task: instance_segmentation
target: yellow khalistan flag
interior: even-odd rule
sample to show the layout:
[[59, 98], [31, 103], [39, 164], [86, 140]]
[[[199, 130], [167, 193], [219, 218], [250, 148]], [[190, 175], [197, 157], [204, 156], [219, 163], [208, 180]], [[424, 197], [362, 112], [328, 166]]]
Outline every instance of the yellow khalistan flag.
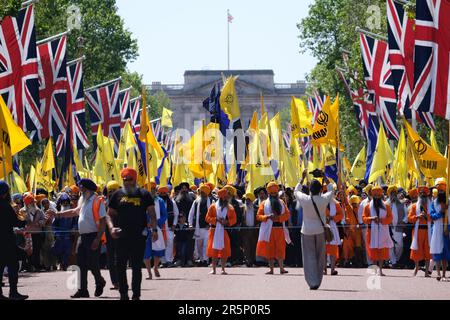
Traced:
[[[143, 99], [143, 107], [141, 113], [141, 127], [139, 136], [139, 140], [140, 140], [153, 147], [158, 155], [161, 159], [164, 155], [164, 153], [159, 143], [155, 137], [151, 126], [149, 120], [147, 112], [147, 108], [146, 103], [145, 94], [142, 95]], [[150, 149], [149, 152], [150, 154]]]
[[102, 127], [101, 129], [101, 123], [98, 128], [97, 139], [97, 157], [101, 157], [97, 160], [102, 163], [98, 163], [96, 158], [96, 166], [99, 165], [98, 173], [101, 173], [101, 166], [103, 166], [104, 175], [102, 177], [105, 182], [113, 180], [120, 182], [120, 177], [116, 165], [114, 158], [113, 144], [111, 142], [108, 138], [103, 136]]
[[25, 183], [21, 177], [14, 171], [13, 172], [14, 187], [13, 189], [19, 193], [23, 194], [23, 193], [27, 192], [27, 188]]
[[399, 187], [407, 188], [408, 171], [407, 160], [407, 149], [404, 128], [402, 127], [401, 129], [399, 142], [396, 150], [394, 164], [393, 162], [392, 179], [393, 183]]
[[418, 163], [421, 171], [425, 178], [438, 178], [446, 176], [447, 159], [434, 149], [421, 138], [413, 129], [405, 119], [404, 124], [408, 137], [408, 139], [412, 145], [414, 156]]
[[240, 118], [240, 111], [238, 98], [235, 86], [235, 82], [238, 77], [236, 76], [229, 77], [224, 85], [220, 98], [220, 105], [223, 110], [228, 116], [231, 122]]
[[52, 140], [53, 139], [49, 138], [47, 145], [45, 149], [44, 154], [42, 160], [42, 169], [46, 172], [48, 172], [55, 168], [54, 155], [53, 153]]
[[292, 96], [291, 105], [291, 125], [292, 135], [295, 137], [304, 137], [312, 135], [313, 131], [312, 122], [312, 114], [306, 106], [303, 100], [293, 97]]
[[119, 147], [117, 159], [119, 163], [123, 165], [127, 163], [127, 151], [133, 147], [136, 143], [133, 134], [131, 130], [130, 122], [128, 119], [127, 121], [122, 132], [122, 134], [119, 143]]
[[207, 177], [213, 172], [211, 161], [211, 155], [208, 151], [208, 146], [211, 141], [205, 141], [205, 126], [203, 121], [201, 128], [196, 131], [187, 144], [189, 152], [190, 157], [188, 166], [191, 171], [196, 178], [200, 178]]
[[172, 185], [177, 186], [183, 182], [187, 182], [193, 184], [194, 178], [188, 167], [188, 166], [185, 162], [185, 153], [189, 151], [189, 150], [185, 145], [180, 142], [181, 138], [177, 130], [173, 155], [173, 166]]
[[313, 128], [312, 139], [312, 145], [331, 144], [336, 146], [337, 142], [337, 131], [339, 127], [338, 119], [339, 107], [339, 96], [337, 96], [332, 106], [328, 96], [321, 111], [317, 118]]
[[0, 179], [4, 176], [4, 172], [3, 167], [5, 165], [7, 175], [12, 171], [12, 156], [13, 156], [24, 149], [31, 144], [31, 142], [22, 130], [14, 121], [10, 112], [3, 99], [0, 94], [0, 135], [1, 139], [0, 146], [0, 157], [5, 161], [4, 165], [0, 158]]
[[380, 129], [379, 131], [377, 143], [373, 160], [370, 173], [369, 179], [369, 183], [376, 181], [380, 177], [384, 177], [386, 168], [388, 164], [389, 164], [394, 160], [394, 156], [390, 147], [384, 130], [383, 125], [380, 125]]
[[263, 113], [261, 118], [259, 122], [259, 133], [260, 135], [258, 136], [260, 143], [260, 147], [262, 159], [262, 163], [267, 165], [270, 161], [271, 156], [272, 158], [271, 141], [271, 132], [270, 125], [267, 112], [266, 112], [264, 113]]
[[261, 161], [260, 152], [260, 147], [259, 130], [257, 122], [257, 114], [255, 110], [249, 128], [252, 132], [253, 136], [249, 144], [249, 162], [247, 166], [247, 176], [248, 182], [246, 192], [251, 194], [256, 188], [264, 186], [268, 182], [274, 180], [273, 175], [272, 168], [268, 165], [263, 165]]
[[168, 109], [163, 107], [161, 125], [164, 127], [173, 128], [172, 117], [173, 111], [172, 111]]
[[365, 174], [366, 170], [366, 147], [364, 146], [358, 154], [351, 168], [351, 173], [354, 179], [360, 180], [364, 179]]
[[430, 143], [432, 147], [432, 148], [438, 152], [440, 152], [436, 138], [435, 133], [435, 131], [433, 130], [431, 130], [430, 135]]

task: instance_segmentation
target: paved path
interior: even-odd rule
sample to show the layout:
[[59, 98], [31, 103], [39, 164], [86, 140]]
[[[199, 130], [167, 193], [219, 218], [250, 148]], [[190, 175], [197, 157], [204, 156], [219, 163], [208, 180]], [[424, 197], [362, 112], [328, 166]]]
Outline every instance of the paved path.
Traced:
[[[350, 300], [383, 299], [450, 299], [450, 282], [445, 283], [436, 281], [434, 272], [433, 278], [424, 278], [424, 273], [420, 272], [418, 277], [412, 278], [412, 270], [385, 270], [386, 277], [379, 278], [371, 276], [366, 269], [339, 269], [339, 276], [325, 276], [321, 288], [317, 291], [310, 291], [303, 276], [303, 268], [288, 268], [290, 274], [282, 275], [277, 274], [270, 276], [265, 275], [267, 268], [227, 268], [229, 275], [209, 275], [210, 268], [168, 268], [170, 269], [159, 269], [162, 277], [156, 280], [145, 280], [146, 271], [143, 269], [142, 299], [187, 300], [208, 300], [215, 299], [236, 300], [247, 299], [251, 300], [280, 299], [296, 300], [301, 299], [339, 299]], [[21, 274], [19, 282], [20, 292], [30, 295], [30, 299], [68, 299], [74, 290], [68, 290], [66, 284], [71, 274], [60, 271], [47, 273]], [[110, 286], [108, 271], [102, 270], [103, 275], [108, 282], [103, 295], [100, 299], [118, 299], [120, 293], [109, 290]], [[93, 277], [89, 274], [89, 283], [91, 298], [94, 292]], [[129, 270], [129, 283], [131, 279], [131, 270]], [[378, 287], [378, 283], [380, 289], [369, 289]], [[3, 289], [8, 293], [8, 288]]]

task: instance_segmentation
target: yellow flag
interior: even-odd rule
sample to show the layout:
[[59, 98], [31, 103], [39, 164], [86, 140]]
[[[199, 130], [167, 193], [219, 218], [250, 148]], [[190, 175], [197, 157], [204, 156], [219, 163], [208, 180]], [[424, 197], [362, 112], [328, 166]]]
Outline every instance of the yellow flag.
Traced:
[[304, 137], [312, 135], [313, 131], [312, 124], [312, 114], [306, 106], [303, 100], [293, 97], [292, 96], [291, 107], [291, 125], [292, 135], [295, 137]]
[[404, 128], [402, 127], [401, 129], [399, 142], [396, 151], [394, 163], [393, 162], [392, 179], [393, 183], [399, 187], [408, 188], [407, 181], [408, 170], [407, 161], [407, 149]]
[[376, 181], [380, 177], [384, 177], [385, 173], [386, 167], [389, 164], [394, 160], [394, 156], [390, 147], [382, 124], [380, 128], [378, 136], [377, 145], [375, 151], [370, 173], [369, 179], [369, 183]]
[[271, 143], [271, 135], [270, 124], [268, 118], [268, 114], [264, 113], [261, 118], [259, 122], [259, 130], [260, 148], [262, 159], [262, 164], [267, 164], [269, 163], [272, 156]]
[[36, 188], [42, 188], [48, 191], [52, 191], [54, 186], [54, 182], [51, 177], [51, 171], [44, 171], [43, 167], [42, 166], [42, 161], [36, 161], [36, 176], [35, 178]]
[[14, 188], [17, 192], [22, 194], [28, 191], [25, 183], [21, 177], [14, 171], [13, 172], [13, 176], [14, 184], [15, 188]]
[[365, 174], [366, 170], [366, 147], [364, 146], [360, 151], [357, 156], [351, 168], [351, 173], [354, 179], [360, 180], [364, 179]]
[[52, 140], [53, 139], [49, 138], [47, 145], [45, 149], [44, 154], [42, 160], [42, 169], [47, 172], [51, 171], [55, 166], [53, 150], [52, 144]]
[[439, 149], [435, 134], [435, 131], [433, 130], [431, 130], [430, 135], [430, 141], [432, 148], [438, 152], [440, 152]]
[[166, 108], [163, 108], [162, 115], [161, 125], [164, 127], [173, 128], [172, 117], [173, 111], [170, 110]]
[[145, 95], [144, 93], [142, 96], [143, 105], [141, 113], [141, 123], [140, 121], [141, 126], [139, 135], [139, 139], [155, 149], [158, 156], [163, 157], [164, 153], [159, 143], [155, 137], [153, 131], [152, 127], [151, 127], [147, 112], [147, 109]]
[[234, 161], [228, 173], [227, 184], [235, 185], [237, 178], [236, 165]]
[[327, 97], [322, 110], [318, 116], [313, 128], [312, 139], [312, 145], [327, 144], [332, 144], [336, 146], [337, 142], [337, 131], [339, 127], [338, 119], [339, 107], [339, 96], [337, 96], [332, 106], [329, 97]]
[[231, 121], [236, 120], [240, 118], [240, 111], [238, 98], [235, 86], [235, 82], [238, 76], [230, 76], [227, 80], [223, 88], [220, 98], [220, 104], [222, 109], [228, 116]]
[[114, 142], [107, 137], [103, 137], [103, 133], [100, 124], [97, 135], [97, 155], [100, 155], [103, 166], [104, 174], [103, 178], [105, 182], [113, 180], [119, 181], [120, 177], [118, 172], [114, 158]]
[[205, 150], [210, 142], [211, 141], [205, 142], [204, 138], [205, 132], [205, 126], [202, 122], [202, 126], [196, 131], [187, 144], [190, 156], [188, 164], [189, 168], [196, 178], [200, 178], [207, 177], [213, 170], [211, 163], [211, 154], [206, 154]]
[[119, 142], [119, 149], [117, 158], [122, 164], [126, 164], [127, 162], [127, 158], [126, 153], [129, 149], [133, 148], [136, 144], [135, 139], [133, 133], [131, 129], [130, 121], [128, 119], [125, 125]]
[[22, 130], [14, 121], [10, 112], [3, 99], [0, 94], [0, 135], [4, 144], [6, 145], [6, 149], [9, 149], [11, 156], [13, 156], [24, 149], [31, 144], [31, 142]]
[[127, 161], [127, 167], [132, 168], [136, 170], [138, 170], [138, 169], [135, 152], [134, 148], [129, 150]]
[[79, 174], [84, 174], [85, 170], [83, 166], [81, 161], [80, 160], [78, 152], [76, 148], [76, 146], [74, 143], [73, 148], [74, 152], [73, 156], [76, 169]]
[[[0, 157], [0, 179], [6, 179], [4, 176], [4, 170], [5, 172], [6, 170], [6, 175], [9, 175], [13, 170], [12, 161], [12, 157], [10, 153], [10, 149], [5, 146], [3, 149], [4, 144], [0, 142], [0, 154], [1, 155], [4, 155], [4, 161], [1, 156]], [[5, 171], [3, 167], [3, 166], [5, 166]]]
[[447, 159], [425, 142], [413, 129], [405, 119], [404, 124], [413, 152], [422, 173], [426, 178], [438, 178], [446, 176]]

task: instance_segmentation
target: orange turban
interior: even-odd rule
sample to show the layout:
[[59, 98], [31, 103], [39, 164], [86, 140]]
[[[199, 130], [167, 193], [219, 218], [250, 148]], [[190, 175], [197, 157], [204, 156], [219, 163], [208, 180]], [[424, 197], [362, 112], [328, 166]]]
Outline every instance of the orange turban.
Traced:
[[210, 187], [206, 184], [202, 184], [200, 187], [200, 192], [205, 193], [207, 195], [209, 195], [211, 191]]
[[195, 185], [191, 185], [190, 188], [190, 190], [195, 192], [196, 190], [197, 192], [198, 187]]
[[35, 201], [35, 197], [31, 194], [30, 194], [24, 197], [24, 203], [26, 206], [30, 204]]
[[373, 187], [371, 191], [373, 199], [374, 198], [381, 198], [383, 195], [383, 189], [380, 187], [378, 186], [374, 186], [376, 187]]
[[160, 195], [164, 195], [169, 193], [169, 187], [165, 186], [160, 187], [158, 188], [158, 192]]
[[424, 186], [420, 186], [418, 189], [418, 193], [420, 194], [423, 193], [427, 196], [431, 195], [430, 194], [430, 191], [428, 187]]
[[269, 194], [278, 194], [279, 190], [279, 187], [277, 183], [275, 182], [270, 182], [267, 186], [266, 188]]
[[75, 194], [79, 194], [80, 190], [79, 192], [79, 187], [75, 185], [72, 185], [70, 188], [71, 192]]
[[205, 185], [207, 185], [210, 189], [211, 192], [214, 190], [215, 186], [213, 183], [209, 182], [205, 183]]
[[412, 189], [408, 191], [408, 196], [409, 194], [410, 198], [414, 198], [418, 197], [419, 194], [417, 189], [415, 188], [413, 189]]
[[442, 178], [438, 179], [436, 179], [436, 181], [435, 185], [438, 191], [447, 191], [447, 187], [446, 180]]
[[354, 195], [358, 195], [358, 192], [356, 188], [352, 185], [351, 185], [347, 188], [346, 192], [348, 196], [351, 191]]
[[237, 195], [237, 191], [234, 187], [230, 185], [227, 185], [223, 188], [227, 190], [232, 197], [235, 197]]
[[125, 168], [121, 171], [121, 175], [122, 179], [126, 178], [130, 178], [134, 181], [137, 181], [137, 171], [135, 169], [131, 168]]
[[224, 188], [222, 188], [222, 189], [218, 191], [218, 195], [219, 199], [223, 200], [227, 198], [228, 196], [228, 190]]

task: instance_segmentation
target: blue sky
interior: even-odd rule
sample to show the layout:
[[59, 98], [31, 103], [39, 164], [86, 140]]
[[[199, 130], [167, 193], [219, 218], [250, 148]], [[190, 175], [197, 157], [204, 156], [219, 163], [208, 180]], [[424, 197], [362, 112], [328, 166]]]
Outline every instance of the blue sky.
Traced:
[[315, 66], [316, 60], [308, 54], [299, 54], [299, 48], [297, 22], [307, 15], [308, 7], [315, 0], [232, 0], [226, 1], [202, 0], [117, 0], [120, 15], [124, 20], [126, 28], [130, 30], [138, 41], [140, 57], [128, 66], [131, 71], [136, 71], [144, 75], [144, 82], [148, 84], [157, 80], [167, 84], [183, 83], [184, 70], [211, 70], [227, 68], [227, 8], [235, 19], [230, 26], [231, 52], [231, 69], [274, 69], [276, 83], [287, 83], [305, 79], [305, 75]]

